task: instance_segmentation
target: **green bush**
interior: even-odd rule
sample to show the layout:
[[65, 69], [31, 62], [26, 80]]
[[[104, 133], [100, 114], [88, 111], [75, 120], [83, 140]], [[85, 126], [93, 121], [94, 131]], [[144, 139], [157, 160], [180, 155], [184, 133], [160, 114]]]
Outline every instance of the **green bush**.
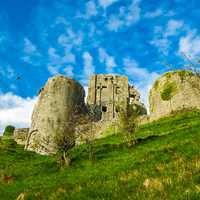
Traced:
[[10, 125], [8, 125], [5, 129], [3, 135], [4, 136], [8, 137], [13, 136], [15, 128], [14, 126]]

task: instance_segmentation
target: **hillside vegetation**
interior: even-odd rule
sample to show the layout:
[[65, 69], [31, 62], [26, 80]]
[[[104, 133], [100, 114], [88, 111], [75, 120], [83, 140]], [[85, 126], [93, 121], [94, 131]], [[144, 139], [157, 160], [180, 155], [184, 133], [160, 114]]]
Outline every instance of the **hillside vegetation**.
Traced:
[[130, 147], [125, 142], [123, 132], [118, 134], [97, 140], [93, 143], [94, 155], [93, 161], [88, 160], [88, 145], [83, 145], [73, 149], [70, 153], [73, 162], [71, 166], [60, 169], [54, 157], [41, 156], [31, 152], [27, 152], [23, 150], [23, 146], [16, 145], [14, 141], [8, 139], [0, 141], [0, 199], [4, 200], [9, 199], [41, 199], [68, 199], [72, 200], [76, 199], [85, 200], [96, 199], [100, 200], [105, 199], [119, 199], [123, 200], [128, 199], [136, 199], [140, 200], [145, 199], [163, 199], [200, 199], [200, 111], [187, 111], [189, 112], [178, 113], [160, 120], [140, 127], [132, 136], [136, 144]]

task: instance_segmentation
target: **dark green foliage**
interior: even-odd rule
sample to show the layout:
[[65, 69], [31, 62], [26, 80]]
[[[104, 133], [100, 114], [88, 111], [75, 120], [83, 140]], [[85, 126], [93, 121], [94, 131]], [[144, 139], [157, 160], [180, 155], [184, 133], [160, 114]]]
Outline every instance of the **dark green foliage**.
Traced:
[[169, 71], [171, 72], [167, 72], [162, 76], [164, 76], [168, 79], [170, 79], [172, 75], [174, 72], [175, 71]]
[[188, 77], [194, 76], [195, 75], [192, 71], [184, 70], [178, 70], [177, 72], [181, 79], [181, 81], [183, 81]]
[[8, 136], [13, 136], [15, 128], [14, 126], [10, 125], [6, 126], [6, 127], [4, 131], [3, 136], [10, 137]]
[[177, 87], [175, 82], [169, 82], [165, 83], [163, 90], [161, 92], [161, 96], [162, 100], [167, 101], [169, 101], [175, 94], [177, 90]]
[[115, 135], [102, 139], [96, 140], [95, 145], [95, 156], [96, 162], [92, 163], [88, 161], [88, 146], [85, 144], [70, 150], [69, 153], [73, 161], [72, 166], [64, 168], [61, 171], [57, 166], [56, 159], [53, 157], [42, 156], [31, 152], [24, 151], [23, 148], [10, 140], [5, 140], [0, 142], [0, 199], [5, 200], [12, 200], [17, 198], [20, 194], [24, 194], [28, 200], [68, 199], [73, 200], [82, 200], [103, 199], [107, 200], [116, 199], [122, 199], [141, 200], [152, 199], [156, 200], [165, 199], [174, 199], [178, 200], [195, 199], [200, 199], [200, 195], [199, 191], [200, 181], [199, 175], [200, 169], [200, 111], [191, 111], [189, 112], [177, 113], [175, 115], [161, 119], [155, 122], [138, 127], [133, 136], [137, 141], [136, 146], [128, 147], [124, 141], [122, 134]]

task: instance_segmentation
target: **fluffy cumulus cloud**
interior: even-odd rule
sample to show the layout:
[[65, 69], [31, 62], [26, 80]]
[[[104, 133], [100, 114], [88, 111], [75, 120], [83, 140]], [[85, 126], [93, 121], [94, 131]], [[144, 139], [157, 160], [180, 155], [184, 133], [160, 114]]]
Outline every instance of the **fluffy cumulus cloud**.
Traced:
[[15, 95], [11, 93], [7, 93], [5, 94], [1, 94], [0, 97], [0, 130], [1, 134], [6, 125], [13, 125], [19, 128], [22, 127], [29, 127], [30, 125], [31, 120], [31, 116], [33, 109], [34, 105], [36, 102], [36, 98], [23, 98], [19, 96]]
[[169, 48], [171, 44], [171, 40], [170, 39], [171, 37], [175, 37], [179, 35], [184, 29], [184, 22], [180, 20], [178, 20], [170, 19], [166, 24], [164, 27], [160, 26], [156, 26], [154, 29], [154, 35], [155, 35], [153, 40], [149, 42], [151, 43], [150, 44], [154, 45], [159, 51], [165, 55], [168, 55], [169, 51]]
[[66, 67], [65, 67], [63, 71], [64, 71], [65, 75], [69, 77], [73, 77], [74, 75], [73, 68], [74, 67], [70, 65]]
[[38, 64], [34, 61], [37, 59], [41, 56], [38, 49], [34, 43], [33, 45], [33, 43], [30, 39], [26, 38], [24, 38], [23, 50], [23, 54], [22, 59], [23, 61], [30, 64], [34, 64], [36, 65]]
[[181, 30], [180, 30], [183, 26], [184, 25], [183, 21], [179, 20], [169, 20], [167, 24], [165, 35], [165, 37], [172, 36], [174, 36], [178, 34]]
[[130, 25], [138, 21], [139, 21], [140, 17], [140, 15], [141, 9], [139, 5], [140, 1], [141, 0], [133, 0], [129, 8], [128, 9], [127, 15], [125, 17], [126, 25]]
[[129, 76], [130, 81], [133, 83], [140, 92], [142, 101], [146, 106], [148, 109], [148, 98], [149, 92], [154, 82], [159, 76], [159, 74], [155, 72], [150, 72], [145, 68], [140, 67], [138, 63], [135, 59], [127, 58], [125, 58], [123, 59], [124, 71], [127, 76]]
[[87, 17], [89, 17], [97, 15], [97, 7], [94, 1], [90, 1], [86, 3], [86, 13]]
[[186, 35], [181, 37], [179, 43], [179, 52], [180, 54], [184, 53], [186, 55], [190, 57], [191, 56], [192, 58], [196, 58], [196, 57], [200, 56], [200, 34], [199, 36], [197, 30], [189, 30]]
[[134, 24], [140, 20], [141, 15], [140, 0], [132, 0], [131, 4], [129, 6], [125, 7], [120, 7], [119, 12], [117, 15], [111, 15], [109, 19], [108, 18], [107, 28], [109, 31], [113, 31], [117, 32], [120, 28], [124, 27], [128, 27]]
[[114, 3], [118, 1], [119, 0], [99, 0], [99, 5], [103, 7], [104, 8], [106, 8]]
[[163, 14], [163, 10], [159, 8], [154, 11], [149, 12], [145, 13], [144, 17], [147, 18], [153, 18], [161, 16]]
[[119, 28], [123, 26], [123, 20], [118, 17], [119, 16], [112, 15], [109, 19], [108, 21], [107, 28], [111, 31], [117, 32]]
[[[62, 66], [69, 64], [74, 64], [76, 62], [76, 58], [74, 54], [67, 50], [66, 51], [64, 56], [60, 56], [57, 52], [55, 48], [51, 47], [48, 50], [49, 59], [48, 68], [49, 72], [53, 75], [57, 74], [59, 73], [61, 68], [62, 68]], [[66, 69], [65, 67], [64, 71]]]
[[112, 73], [114, 69], [115, 66], [116, 68], [116, 65], [114, 57], [110, 56], [105, 50], [106, 49], [100, 48], [99, 49], [99, 60], [101, 64], [102, 62], [105, 66], [106, 70], [108, 73]]
[[86, 52], [88, 51], [84, 52], [82, 56], [84, 65], [83, 68], [83, 73], [82, 80], [81, 80], [84, 85], [86, 85], [87, 81], [88, 78], [95, 73], [95, 68], [93, 63], [93, 59], [92, 55], [88, 52]]
[[75, 33], [71, 27], [67, 27], [66, 30], [66, 32], [62, 33], [58, 38], [58, 43], [65, 48], [65, 49], [70, 50], [74, 47], [78, 47], [82, 44], [83, 38], [83, 33], [80, 31], [76, 32]]
[[76, 64], [76, 56], [74, 52], [73, 53], [73, 49], [80, 50], [83, 40], [83, 33], [84, 32], [80, 31], [75, 32], [67, 23], [67, 21], [63, 18], [57, 18], [55, 24], [59, 24], [62, 28], [65, 27], [65, 31], [58, 36], [57, 39], [57, 45], [52, 46], [54, 47], [49, 47], [48, 52], [48, 62], [47, 67], [50, 73], [53, 75], [60, 73], [66, 72], [66, 68], [63, 66], [69, 65]]

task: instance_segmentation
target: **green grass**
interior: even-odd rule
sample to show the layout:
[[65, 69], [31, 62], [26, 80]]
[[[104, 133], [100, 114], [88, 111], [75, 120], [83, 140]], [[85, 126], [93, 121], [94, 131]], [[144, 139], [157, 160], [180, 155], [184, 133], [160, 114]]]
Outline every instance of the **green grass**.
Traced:
[[[150, 199], [154, 200], [159, 199], [200, 199], [200, 112], [196, 111], [180, 113], [140, 127], [132, 137], [137, 141], [135, 145], [131, 147], [127, 146], [122, 133], [96, 140], [94, 144], [95, 158], [92, 162], [88, 160], [88, 148], [86, 144], [74, 149], [70, 152], [73, 161], [72, 166], [61, 169], [58, 168], [56, 161], [54, 157], [41, 156], [31, 152], [25, 152], [21, 146], [17, 145], [11, 140], [2, 140], [0, 143], [0, 199], [4, 200], [9, 199], [16, 199], [22, 192], [25, 196], [25, 199], [42, 199], [46, 200], [51, 199], [78, 199], [82, 200], [99, 199], [136, 199], [140, 200], [145, 199]], [[7, 176], [11, 179], [9, 181], [5, 180]]]

